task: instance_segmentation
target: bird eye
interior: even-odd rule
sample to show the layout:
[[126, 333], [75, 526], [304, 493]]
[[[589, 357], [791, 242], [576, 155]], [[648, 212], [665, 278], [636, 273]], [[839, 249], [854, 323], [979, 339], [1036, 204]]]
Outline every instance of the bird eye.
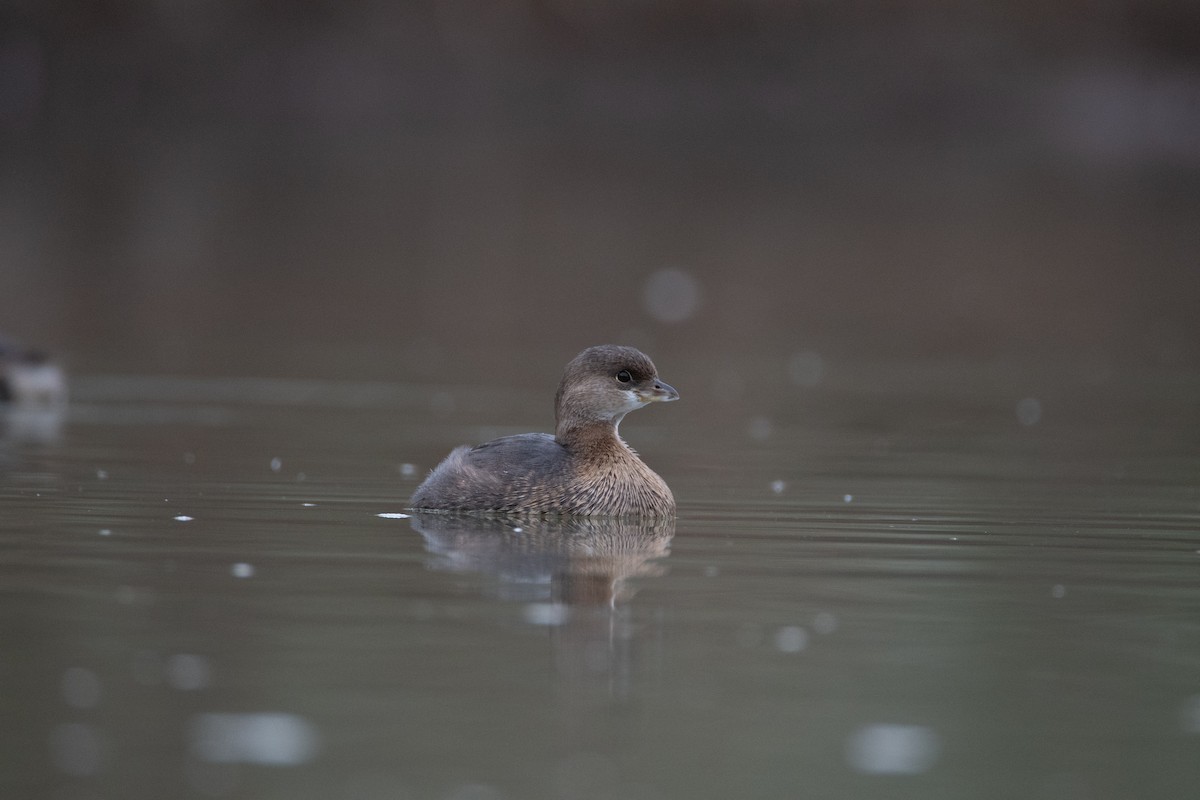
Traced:
[[631, 373], [627, 370], [622, 370], [616, 374], [616, 379], [621, 383], [626, 384], [632, 382], [632, 377]]

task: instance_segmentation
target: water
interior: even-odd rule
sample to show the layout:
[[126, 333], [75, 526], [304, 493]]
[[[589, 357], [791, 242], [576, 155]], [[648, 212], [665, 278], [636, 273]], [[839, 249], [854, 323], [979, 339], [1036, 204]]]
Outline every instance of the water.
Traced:
[[712, 386], [660, 362], [685, 402], [634, 413], [621, 430], [673, 487], [682, 507], [675, 525], [551, 524], [398, 515], [422, 474], [454, 444], [549, 425], [545, 386], [488, 389], [380, 383], [82, 377], [63, 416], [6, 414], [0, 457], [0, 794], [14, 798], [781, 798], [807, 797], [1170, 798], [1194, 796], [1200, 778], [1200, 469], [1195, 378], [1160, 372], [1114, 373], [945, 364], [811, 365], [800, 382]]

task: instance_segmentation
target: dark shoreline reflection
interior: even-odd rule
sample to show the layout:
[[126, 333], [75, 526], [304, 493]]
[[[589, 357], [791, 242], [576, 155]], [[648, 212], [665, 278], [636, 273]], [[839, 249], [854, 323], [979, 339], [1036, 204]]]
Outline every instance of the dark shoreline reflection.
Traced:
[[560, 603], [569, 606], [616, 606], [633, 596], [627, 579], [663, 575], [666, 567], [659, 561], [669, 555], [669, 545], [675, 531], [675, 520], [629, 520], [609, 518], [523, 518], [413, 512], [411, 525], [424, 538], [431, 569], [488, 575], [498, 580], [498, 591], [505, 600]]

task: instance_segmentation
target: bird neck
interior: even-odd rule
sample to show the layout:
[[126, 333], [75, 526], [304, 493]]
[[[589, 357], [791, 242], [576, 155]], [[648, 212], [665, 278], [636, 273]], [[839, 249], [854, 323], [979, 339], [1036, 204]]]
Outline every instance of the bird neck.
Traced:
[[583, 422], [568, 420], [559, 420], [554, 437], [562, 444], [574, 452], [582, 454], [591, 454], [609, 451], [617, 453], [628, 452], [628, 448], [618, 435], [617, 421], [595, 420]]

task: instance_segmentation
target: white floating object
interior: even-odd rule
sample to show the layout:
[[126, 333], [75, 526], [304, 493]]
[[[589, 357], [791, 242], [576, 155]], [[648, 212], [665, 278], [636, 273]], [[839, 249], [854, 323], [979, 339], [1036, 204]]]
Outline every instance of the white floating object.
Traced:
[[111, 529], [100, 529], [97, 533], [101, 536], [111, 536], [112, 532]]
[[194, 518], [192, 516], [184, 515], [178, 515], [172, 518], [176, 521], [183, 522], [188, 522], [193, 521]]
[[253, 577], [256, 571], [254, 565], [244, 562], [239, 562], [232, 565], [230, 570], [232, 575], [237, 578], [248, 578]]
[[853, 500], [853, 494], [844, 494], [843, 498], [843, 502], [847, 504], [851, 503]]
[[937, 759], [940, 749], [940, 737], [927, 726], [879, 723], [862, 727], [852, 735], [847, 744], [847, 760], [856, 771], [871, 774], [909, 775], [922, 773], [931, 768]]
[[282, 460], [278, 457], [273, 457], [270, 463], [270, 467], [273, 472], [279, 472], [282, 467]]
[[281, 766], [293, 766], [309, 762], [319, 749], [320, 739], [317, 728], [309, 721], [295, 714], [276, 712], [262, 713], [200, 713], [191, 718], [188, 728], [190, 754], [198, 760], [214, 763], [242, 763]]
[[380, 518], [391, 519], [406, 519], [411, 516], [408, 514], [397, 512], [386, 512], [375, 515]]
[[804, 629], [796, 626], [781, 627], [776, 633], [774, 639], [776, 648], [780, 651], [786, 653], [797, 653], [806, 648], [808, 640], [808, 634]]
[[523, 611], [524, 620], [530, 624], [546, 626], [558, 626], [564, 624], [569, 616], [569, 609], [567, 605], [556, 603], [531, 603], [526, 605]]
[[776, 480], [771, 483], [770, 487], [773, 492], [777, 494], [781, 494], [785, 490], [786, 486], [785, 482], [781, 480]]

